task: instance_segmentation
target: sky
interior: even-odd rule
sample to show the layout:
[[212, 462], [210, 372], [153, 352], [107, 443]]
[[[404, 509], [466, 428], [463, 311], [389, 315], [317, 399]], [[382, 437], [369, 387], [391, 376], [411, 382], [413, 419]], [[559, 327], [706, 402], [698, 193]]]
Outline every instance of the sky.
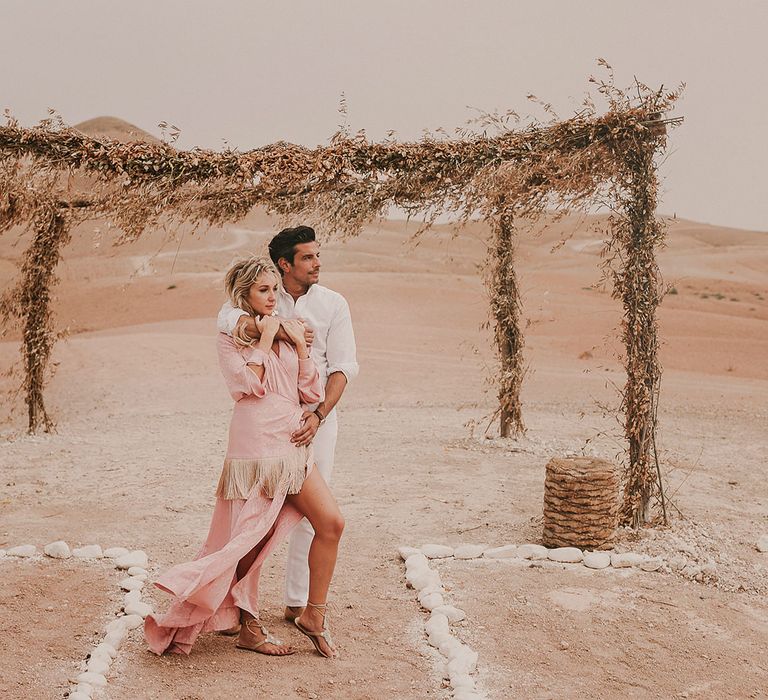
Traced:
[[[53, 107], [70, 124], [103, 115], [117, 116], [159, 136], [158, 122], [167, 121], [182, 129], [177, 146], [221, 149], [225, 144], [244, 150], [282, 139], [311, 146], [326, 143], [344, 120], [351, 130], [365, 129], [370, 137], [380, 139], [393, 129], [401, 139], [416, 139], [426, 130], [461, 128], [480, 111], [514, 110], [523, 115], [543, 116], [526, 97], [532, 93], [551, 104], [563, 119], [573, 114], [590, 88], [589, 75], [604, 75], [596, 62], [601, 56], [613, 66], [619, 86], [629, 86], [635, 77], [652, 86], [688, 85], [675, 113], [686, 121], [672, 132], [660, 170], [662, 178], [660, 212], [712, 224], [768, 231], [768, 91], [764, 77], [768, 62], [768, 3], [763, 0], [713, 1], [707, 0], [551, 0], [327, 0], [323, 1], [199, 0], [0, 0], [0, 105], [27, 126], [37, 122]], [[342, 93], [347, 105], [346, 118], [338, 112]]]

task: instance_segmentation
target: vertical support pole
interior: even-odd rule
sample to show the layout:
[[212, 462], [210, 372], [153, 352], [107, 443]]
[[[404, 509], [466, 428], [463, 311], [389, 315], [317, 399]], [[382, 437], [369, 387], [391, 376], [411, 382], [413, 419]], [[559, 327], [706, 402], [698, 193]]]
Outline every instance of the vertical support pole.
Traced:
[[656, 217], [656, 179], [653, 147], [647, 143], [627, 155], [626, 196], [623, 203], [624, 215], [618, 227], [623, 268], [617, 274], [617, 291], [621, 296], [624, 310], [623, 337], [626, 349], [625, 364], [627, 378], [623, 396], [623, 407], [625, 418], [625, 434], [629, 448], [629, 462], [627, 467], [621, 516], [622, 523], [637, 528], [649, 521], [651, 500], [662, 486], [660, 472], [655, 469], [655, 446], [658, 401], [661, 367], [658, 358], [659, 343], [658, 338], [657, 308], [661, 300], [661, 277], [655, 255], [657, 245], [663, 241], [664, 226]]
[[496, 347], [500, 366], [498, 386], [498, 397], [500, 421], [500, 436], [511, 437], [524, 433], [525, 427], [522, 416], [520, 393], [525, 370], [523, 364], [523, 353], [524, 339], [520, 327], [521, 302], [514, 263], [516, 247], [516, 235], [512, 209], [502, 203], [498, 217], [494, 223], [492, 244], [490, 248], [489, 273], [488, 284]]
[[52, 206], [39, 215], [35, 222], [35, 236], [25, 255], [22, 271], [18, 302], [19, 314], [23, 321], [22, 354], [25, 374], [24, 385], [28, 410], [28, 431], [34, 434], [42, 424], [47, 433], [55, 427], [45, 408], [43, 392], [46, 371], [53, 346], [56, 340], [52, 324], [51, 307], [51, 290], [57, 281], [54, 271], [59, 261], [61, 248], [69, 239], [69, 219]]

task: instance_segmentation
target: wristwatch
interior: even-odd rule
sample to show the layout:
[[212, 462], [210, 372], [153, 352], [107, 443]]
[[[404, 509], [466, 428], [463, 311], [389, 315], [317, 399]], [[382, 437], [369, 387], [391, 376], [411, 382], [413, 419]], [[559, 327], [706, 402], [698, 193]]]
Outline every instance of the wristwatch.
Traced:
[[313, 413], [317, 416], [320, 422], [318, 423], [321, 425], [325, 422], [326, 418], [327, 417], [323, 415], [319, 409], [315, 409]]

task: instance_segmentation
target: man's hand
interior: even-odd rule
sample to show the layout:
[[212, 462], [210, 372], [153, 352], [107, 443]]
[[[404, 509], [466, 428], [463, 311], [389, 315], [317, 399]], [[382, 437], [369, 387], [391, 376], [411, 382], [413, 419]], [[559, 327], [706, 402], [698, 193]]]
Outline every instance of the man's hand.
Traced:
[[292, 434], [291, 441], [298, 446], [302, 446], [309, 445], [312, 441], [319, 427], [320, 421], [316, 413], [304, 411], [301, 418], [302, 426]]

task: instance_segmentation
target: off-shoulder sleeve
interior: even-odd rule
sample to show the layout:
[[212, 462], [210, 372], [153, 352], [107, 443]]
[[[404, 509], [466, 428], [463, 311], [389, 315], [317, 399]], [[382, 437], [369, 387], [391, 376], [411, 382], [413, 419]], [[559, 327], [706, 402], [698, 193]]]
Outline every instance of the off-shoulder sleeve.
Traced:
[[321, 382], [319, 373], [314, 361], [310, 358], [303, 359], [298, 358], [298, 388], [301, 401], [306, 404], [313, 404], [318, 403], [324, 400], [324, 388]]
[[234, 400], [238, 401], [245, 396], [263, 397], [266, 392], [264, 385], [255, 372], [248, 367], [248, 363], [263, 365], [265, 361], [265, 352], [255, 348], [246, 348], [240, 349], [229, 335], [220, 332], [218, 339], [218, 354], [220, 366], [227, 387]]

